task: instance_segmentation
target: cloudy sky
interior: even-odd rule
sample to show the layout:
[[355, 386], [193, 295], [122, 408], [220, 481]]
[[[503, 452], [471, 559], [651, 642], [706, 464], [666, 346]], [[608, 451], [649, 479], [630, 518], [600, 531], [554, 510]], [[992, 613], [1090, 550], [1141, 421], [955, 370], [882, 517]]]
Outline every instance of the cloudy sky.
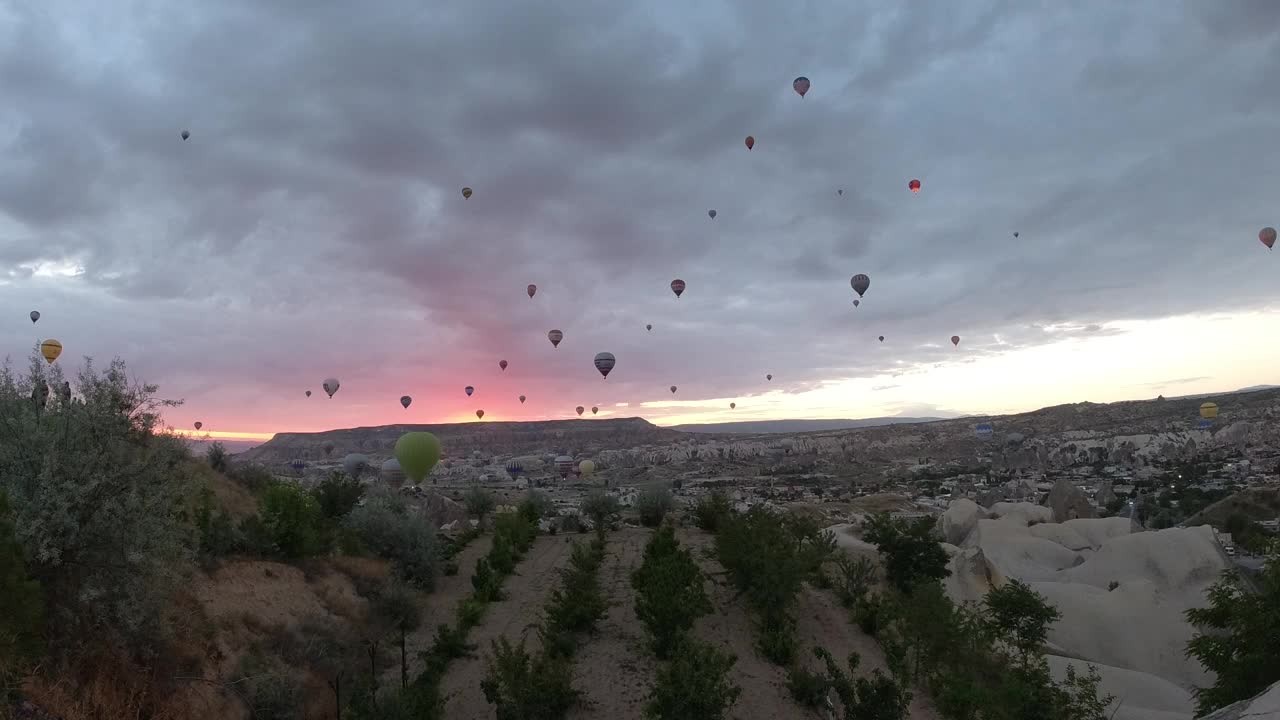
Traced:
[[[187, 401], [166, 417], [176, 426], [245, 434], [402, 422], [529, 419], [572, 417], [575, 405], [599, 406], [601, 416], [641, 415], [660, 423], [741, 419], [1004, 412], [1066, 402], [1205, 392], [1273, 382], [1280, 326], [1276, 258], [1256, 239], [1261, 226], [1280, 225], [1280, 4], [1271, 0], [1137, 0], [1121, 3], [1011, 0], [775, 3], [473, 2], [222, 0], [216, 3], [48, 1], [0, 3], [0, 349], [20, 362], [40, 338], [59, 338], [67, 366], [119, 356], [164, 396]], [[855, 310], [849, 278], [866, 272], [872, 287]], [[601, 349], [619, 358], [607, 382], [591, 364]], [[804, 99], [790, 87], [798, 74], [813, 80]], [[319, 387], [330, 375], [343, 383], [332, 400]], [[678, 301], [667, 285], [677, 276], [689, 285]], [[554, 327], [566, 336], [555, 350], [545, 336]]]

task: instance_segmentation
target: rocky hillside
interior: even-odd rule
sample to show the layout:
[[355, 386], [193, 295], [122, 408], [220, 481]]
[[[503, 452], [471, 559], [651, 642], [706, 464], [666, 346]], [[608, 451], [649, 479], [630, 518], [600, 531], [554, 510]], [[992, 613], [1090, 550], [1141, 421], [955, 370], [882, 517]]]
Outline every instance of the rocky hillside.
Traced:
[[[446, 457], [462, 457], [477, 451], [492, 455], [518, 455], [551, 451], [575, 454], [594, 453], [603, 449], [670, 444], [679, 442], [687, 437], [684, 433], [656, 426], [639, 418], [531, 422], [482, 422], [426, 425], [410, 424], [344, 429], [313, 433], [280, 433], [264, 444], [236, 456], [238, 461], [267, 464], [284, 463], [294, 459], [313, 461], [340, 459], [349, 452], [363, 453], [373, 457], [390, 457], [396, 440], [405, 432], [430, 431], [440, 438]], [[331, 443], [333, 448], [326, 453], [326, 446]]]

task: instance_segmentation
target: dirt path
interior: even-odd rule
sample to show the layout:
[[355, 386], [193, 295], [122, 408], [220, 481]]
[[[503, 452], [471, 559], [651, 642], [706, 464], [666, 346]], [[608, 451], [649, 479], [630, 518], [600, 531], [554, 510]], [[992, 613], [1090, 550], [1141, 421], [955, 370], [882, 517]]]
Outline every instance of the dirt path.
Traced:
[[[437, 579], [436, 588], [432, 593], [424, 595], [424, 603], [420, 628], [407, 637], [408, 666], [411, 678], [420, 673], [424, 665], [418, 653], [430, 649], [438, 624], [455, 624], [455, 609], [462, 599], [472, 592], [471, 578], [477, 561], [488, 553], [492, 545], [492, 534], [487, 534], [473, 540], [455, 556], [459, 572], [453, 576], [441, 576]], [[390, 673], [399, 681], [398, 661]]]
[[484, 698], [480, 685], [486, 671], [485, 659], [491, 651], [491, 641], [504, 635], [514, 643], [528, 635], [526, 646], [532, 650], [537, 647], [537, 636], [527, 630], [539, 621], [549, 595], [560, 581], [558, 569], [568, 565], [572, 540], [589, 541], [589, 535], [574, 535], [539, 536], [529, 552], [503, 584], [503, 591], [507, 599], [490, 604], [479, 626], [472, 629], [468, 641], [477, 647], [471, 656], [453, 660], [442, 682], [442, 695], [445, 700], [445, 717], [455, 720], [474, 720], [494, 718], [494, 709]]
[[575, 657], [573, 686], [584, 693], [583, 702], [568, 713], [569, 720], [586, 720], [590, 718], [608, 718], [612, 720], [640, 720], [645, 702], [652, 686], [657, 662], [646, 646], [647, 636], [635, 613], [635, 595], [629, 577], [642, 561], [644, 548], [652, 532], [646, 529], [628, 528], [610, 534], [605, 560], [600, 570], [601, 587], [609, 604], [608, 614], [598, 625], [595, 637], [586, 638]]

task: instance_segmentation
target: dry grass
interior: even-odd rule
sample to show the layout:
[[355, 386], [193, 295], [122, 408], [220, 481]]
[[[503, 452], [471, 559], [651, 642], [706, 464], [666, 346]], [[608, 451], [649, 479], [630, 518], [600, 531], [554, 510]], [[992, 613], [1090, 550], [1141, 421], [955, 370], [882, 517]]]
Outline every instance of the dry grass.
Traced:
[[211, 469], [205, 464], [199, 462], [197, 474], [212, 491], [216, 500], [216, 505], [226, 510], [236, 522], [246, 517], [256, 514], [258, 509], [258, 501], [251, 491], [227, 477]]
[[113, 653], [103, 652], [84, 658], [79, 664], [80, 672], [59, 672], [56, 678], [43, 673], [30, 676], [23, 684], [23, 694], [30, 701], [50, 715], [66, 720], [101, 720], [108, 717], [114, 720], [178, 720], [192, 717], [189, 701], [175, 693], [170, 680]]

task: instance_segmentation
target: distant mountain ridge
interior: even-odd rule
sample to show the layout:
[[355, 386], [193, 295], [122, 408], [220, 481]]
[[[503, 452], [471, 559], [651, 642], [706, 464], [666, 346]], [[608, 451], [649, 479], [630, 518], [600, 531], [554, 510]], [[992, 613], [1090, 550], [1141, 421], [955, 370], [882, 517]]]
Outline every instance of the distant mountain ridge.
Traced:
[[889, 425], [925, 423], [948, 419], [936, 417], [897, 417], [887, 417], [852, 419], [788, 419], [686, 424], [671, 426], [670, 429], [690, 433], [747, 434], [792, 433], [813, 432], [854, 429]]

